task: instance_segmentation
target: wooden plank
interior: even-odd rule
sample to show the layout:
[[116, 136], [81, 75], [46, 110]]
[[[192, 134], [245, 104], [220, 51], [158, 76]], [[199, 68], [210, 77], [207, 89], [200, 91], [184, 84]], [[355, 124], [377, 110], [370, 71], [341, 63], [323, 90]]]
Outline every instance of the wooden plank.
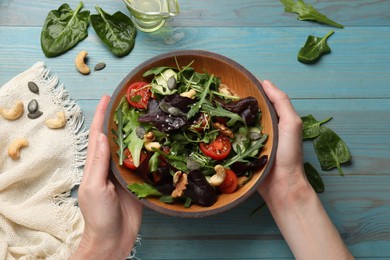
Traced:
[[[221, 0], [179, 1], [181, 12], [177, 17], [168, 20], [167, 25], [172, 26], [224, 26], [233, 27], [248, 26], [273, 27], [277, 26], [296, 27], [316, 26], [316, 23], [298, 21], [295, 14], [284, 12], [284, 7], [279, 1], [269, 0], [260, 1], [250, 0], [231, 1]], [[305, 2], [311, 4], [318, 10], [326, 15], [330, 18], [347, 27], [364, 26], [386, 26], [390, 25], [390, 15], [388, 11], [390, 8], [390, 2], [386, 0], [368, 0], [342, 1], [332, 0], [322, 1], [306, 0]], [[59, 7], [61, 3], [56, 1], [43, 0], [38, 4], [33, 1], [13, 0], [2, 0], [0, 3], [0, 25], [11, 26], [42, 26], [48, 12]], [[120, 11], [129, 16], [129, 13], [122, 1], [101, 0], [98, 4], [104, 9], [111, 13]], [[97, 12], [94, 9], [96, 1], [88, 0], [84, 0], [85, 10], [90, 10], [92, 14]], [[78, 0], [70, 0], [66, 2], [75, 10], [79, 2]]]
[[[143, 223], [141, 231], [143, 238], [142, 246], [138, 250], [141, 259], [241, 259], [255, 259], [291, 257], [291, 254], [267, 209], [263, 209], [251, 217], [251, 213], [261, 202], [260, 196], [256, 194], [234, 209], [216, 216], [200, 219], [185, 219], [169, 217], [149, 210], [144, 211]], [[325, 207], [346, 243], [356, 257], [365, 257], [378, 258], [390, 257], [390, 225], [388, 218], [390, 213], [389, 200], [390, 192], [387, 186], [389, 176], [324, 176], [326, 191], [319, 195]], [[164, 257], [154, 254], [159, 251]]]
[[[160, 53], [183, 49], [203, 49], [219, 53], [237, 61], [259, 78], [270, 79], [289, 94], [293, 98], [390, 98], [388, 83], [390, 79], [390, 53], [387, 48], [390, 44], [390, 27], [356, 27], [339, 30], [327, 40], [333, 52], [325, 56], [316, 65], [305, 65], [298, 62], [295, 57], [309, 34], [324, 36], [329, 29], [320, 27], [304, 28], [204, 27], [166, 28], [155, 34], [138, 33], [136, 45], [131, 54], [123, 58], [114, 57], [91, 29], [89, 37], [67, 53], [55, 58], [46, 58], [40, 48], [40, 28], [16, 27], [0, 27], [0, 86], [22, 70], [28, 68], [37, 61], [45, 61], [52, 72], [58, 75], [71, 93], [81, 99], [92, 98], [99, 98], [105, 93], [110, 95], [126, 74], [142, 62]], [[78, 52], [85, 49], [89, 52], [89, 63], [91, 67], [101, 61], [107, 62], [107, 67], [103, 70], [84, 77], [74, 69], [74, 59]]]

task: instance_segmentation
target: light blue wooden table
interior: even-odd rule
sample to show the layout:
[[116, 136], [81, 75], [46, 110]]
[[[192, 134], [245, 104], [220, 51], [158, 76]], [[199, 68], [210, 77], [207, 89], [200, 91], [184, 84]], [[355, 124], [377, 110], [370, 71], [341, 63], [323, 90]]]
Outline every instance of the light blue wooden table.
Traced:
[[[145, 60], [161, 53], [181, 49], [201, 49], [216, 52], [239, 62], [260, 79], [269, 79], [290, 95], [294, 105], [301, 116], [312, 113], [317, 119], [334, 118], [327, 124], [345, 140], [353, 157], [352, 165], [344, 167], [345, 176], [341, 177], [337, 171], [321, 172], [325, 185], [325, 192], [319, 195], [336, 226], [355, 257], [359, 259], [390, 259], [390, 0], [343, 0], [306, 1], [331, 18], [344, 25], [344, 29], [333, 28], [315, 23], [296, 20], [296, 15], [284, 12], [281, 2], [272, 0], [257, 1], [251, 0], [232, 1], [214, 0], [180, 0], [181, 12], [179, 16], [168, 21], [161, 31], [150, 34], [139, 32], [134, 50], [125, 58], [116, 58], [104, 47], [90, 26], [88, 38], [64, 55], [54, 58], [46, 58], [40, 49], [40, 32], [48, 11], [58, 8], [64, 2], [56, 1], [0, 0], [0, 86], [38, 61], [43, 61], [60, 80], [84, 111], [87, 128], [91, 122], [96, 104], [103, 94], [111, 94], [123, 77], [136, 66]], [[261, 202], [260, 196], [256, 194], [236, 208], [220, 215], [199, 219], [184, 219], [170, 217], [145, 209], [141, 233], [143, 238], [137, 256], [143, 259], [292, 259], [292, 255], [267, 209], [262, 210], [251, 217], [251, 213]], [[331, 54], [324, 56], [320, 62], [312, 66], [301, 64], [296, 59], [297, 53], [309, 34], [322, 36], [332, 29], [336, 32], [327, 40], [332, 50]], [[89, 51], [89, 65], [104, 61], [108, 66], [103, 70], [84, 77], [75, 70], [73, 62], [76, 55], [81, 50]], [[119, 10], [129, 15], [121, 0], [106, 0], [96, 1], [84, 0], [85, 8], [94, 13], [95, 4], [112, 13]], [[305, 141], [305, 160], [320, 168], [311, 143]], [[79, 1], [69, 0], [70, 7], [75, 8]]]

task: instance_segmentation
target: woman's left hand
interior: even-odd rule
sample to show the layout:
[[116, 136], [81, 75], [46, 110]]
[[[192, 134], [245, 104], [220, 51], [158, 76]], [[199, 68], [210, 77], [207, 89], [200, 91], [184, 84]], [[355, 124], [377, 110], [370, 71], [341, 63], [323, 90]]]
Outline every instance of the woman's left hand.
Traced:
[[83, 235], [78, 248], [73, 255], [71, 259], [125, 259], [132, 249], [141, 225], [142, 209], [141, 204], [124, 190], [115, 179], [109, 177], [109, 171], [110, 151], [107, 137], [102, 133], [104, 117], [109, 101], [109, 96], [104, 96], [97, 107], [93, 121], [90, 130], [87, 154], [87, 158], [82, 181], [78, 193], [79, 205], [85, 221], [85, 226]]

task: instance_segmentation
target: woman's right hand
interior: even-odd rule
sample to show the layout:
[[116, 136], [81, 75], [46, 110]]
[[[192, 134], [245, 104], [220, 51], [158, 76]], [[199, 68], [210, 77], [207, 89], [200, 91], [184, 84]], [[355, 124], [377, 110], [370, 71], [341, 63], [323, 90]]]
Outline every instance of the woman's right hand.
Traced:
[[269, 81], [263, 81], [263, 88], [273, 105], [279, 118], [278, 129], [279, 136], [276, 157], [272, 170], [260, 186], [258, 190], [264, 199], [275, 221], [296, 259], [320, 260], [335, 259], [353, 259], [335, 227], [323, 207], [321, 202], [305, 176], [303, 165], [302, 121], [293, 107], [288, 96]]
[[271, 202], [280, 203], [276, 200], [284, 201], [294, 199], [290, 196], [295, 193], [291, 191], [300, 190], [303, 188], [311, 188], [304, 174], [303, 163], [302, 127], [302, 122], [290, 101], [288, 95], [280, 90], [269, 81], [265, 80], [263, 83], [263, 88], [274, 107], [279, 118], [278, 127], [278, 132], [279, 138], [275, 162], [271, 172], [260, 186], [259, 191], [262, 196], [265, 200], [267, 204]]

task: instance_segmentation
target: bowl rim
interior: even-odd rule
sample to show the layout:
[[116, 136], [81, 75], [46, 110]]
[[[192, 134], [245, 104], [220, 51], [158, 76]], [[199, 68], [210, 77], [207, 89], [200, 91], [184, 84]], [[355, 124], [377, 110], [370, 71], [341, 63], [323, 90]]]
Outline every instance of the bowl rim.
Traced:
[[120, 85], [122, 86], [131, 79], [134, 75], [143, 70], [145, 66], [162, 59], [178, 56], [184, 56], [193, 55], [211, 57], [219, 59], [237, 68], [254, 83], [263, 96], [270, 113], [273, 126], [273, 141], [270, 154], [262, 174], [257, 182], [244, 194], [235, 200], [235, 203], [228, 204], [222, 207], [212, 209], [203, 211], [195, 212], [178, 211], [171, 209], [161, 207], [151, 202], [146, 198], [140, 199], [132, 192], [127, 187], [127, 183], [116, 168], [116, 164], [112, 158], [112, 154], [110, 151], [110, 165], [109, 174], [114, 177], [125, 190], [134, 198], [140, 201], [140, 203], [153, 210], [163, 214], [176, 217], [191, 218], [197, 218], [210, 216], [225, 212], [240, 204], [253, 194], [268, 175], [274, 163], [278, 144], [278, 117], [273, 105], [264, 91], [261, 82], [247, 69], [237, 62], [225, 56], [214, 52], [202, 50], [177, 50], [156, 55], [148, 59], [141, 63], [129, 72], [120, 82], [115, 89], [112, 95], [105, 114], [103, 130], [104, 134], [108, 136], [109, 130], [110, 112], [113, 108], [116, 98], [121, 91]]

